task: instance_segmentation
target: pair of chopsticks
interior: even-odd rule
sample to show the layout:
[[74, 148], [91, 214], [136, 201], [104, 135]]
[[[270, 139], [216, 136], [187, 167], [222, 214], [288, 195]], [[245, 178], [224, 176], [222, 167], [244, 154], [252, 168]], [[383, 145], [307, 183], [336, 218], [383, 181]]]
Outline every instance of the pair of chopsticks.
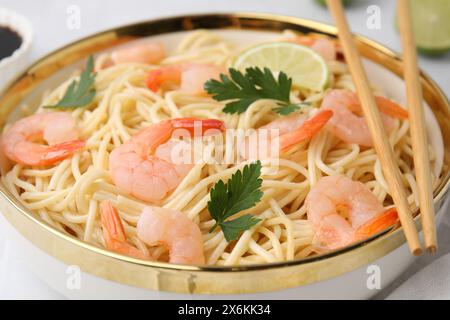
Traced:
[[[338, 35], [350, 70], [375, 147], [378, 156], [404, 231], [410, 250], [414, 256], [422, 254], [422, 249], [409, 205], [406, 198], [406, 190], [401, 180], [401, 174], [387, 135], [384, 129], [383, 124], [358, 52], [353, 41], [345, 16], [341, 0], [327, 0], [328, 7], [332, 14], [338, 29]], [[430, 170], [424, 114], [422, 106], [422, 95], [418, 69], [416, 47], [412, 30], [409, 0], [398, 0], [398, 15], [405, 65], [404, 77], [406, 82], [408, 109], [414, 158], [414, 163], [419, 194], [420, 206], [426, 250], [433, 253], [437, 250], [436, 226], [435, 227]]]

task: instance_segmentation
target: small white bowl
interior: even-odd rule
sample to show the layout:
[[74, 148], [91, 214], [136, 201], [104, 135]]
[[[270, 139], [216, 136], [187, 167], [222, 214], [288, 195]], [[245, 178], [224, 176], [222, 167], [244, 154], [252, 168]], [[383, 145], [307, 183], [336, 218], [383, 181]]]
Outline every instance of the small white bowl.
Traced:
[[21, 71], [28, 65], [32, 39], [33, 37], [33, 30], [30, 22], [24, 17], [10, 10], [0, 7], [0, 26], [4, 27], [8, 27], [18, 33], [22, 39], [21, 46], [10, 56], [0, 60], [0, 93], [12, 79], [17, 74]]

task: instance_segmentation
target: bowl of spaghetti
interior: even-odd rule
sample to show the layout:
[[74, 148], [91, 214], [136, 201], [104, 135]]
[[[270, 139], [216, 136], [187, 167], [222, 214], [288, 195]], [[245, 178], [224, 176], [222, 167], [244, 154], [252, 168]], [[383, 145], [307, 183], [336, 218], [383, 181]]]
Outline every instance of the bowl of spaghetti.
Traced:
[[[366, 278], [375, 265], [383, 274], [380, 285], [387, 285], [412, 262], [383, 173], [361, 111], [353, 82], [332, 26], [295, 18], [251, 13], [186, 16], [147, 21], [98, 33], [62, 48], [34, 63], [7, 88], [0, 101], [2, 128], [1, 209], [36, 272], [52, 286], [69, 297], [185, 298], [212, 295], [219, 297], [362, 298], [373, 295]], [[418, 220], [418, 200], [402, 74], [402, 61], [394, 52], [364, 37], [355, 36], [408, 192], [408, 201]], [[439, 218], [445, 209], [449, 177], [448, 153], [449, 105], [445, 95], [429, 77], [422, 73], [422, 78], [436, 212]], [[67, 284], [68, 267], [83, 273], [82, 290], [72, 290]], [[350, 283], [353, 290], [342, 295]]]

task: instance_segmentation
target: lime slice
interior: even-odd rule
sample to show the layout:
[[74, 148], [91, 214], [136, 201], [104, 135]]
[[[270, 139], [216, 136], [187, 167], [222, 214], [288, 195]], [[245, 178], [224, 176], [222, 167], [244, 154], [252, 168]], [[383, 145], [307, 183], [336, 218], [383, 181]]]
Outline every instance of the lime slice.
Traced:
[[307, 47], [287, 42], [272, 42], [258, 45], [246, 50], [237, 57], [234, 63], [234, 68], [244, 71], [247, 67], [259, 67], [261, 68], [268, 67], [273, 73], [282, 71], [292, 78], [294, 86], [315, 91], [320, 91], [324, 89], [328, 82], [329, 73], [328, 68], [323, 58], [313, 50]]
[[450, 0], [411, 0], [413, 28], [418, 49], [425, 53], [432, 54], [441, 54], [450, 51]]

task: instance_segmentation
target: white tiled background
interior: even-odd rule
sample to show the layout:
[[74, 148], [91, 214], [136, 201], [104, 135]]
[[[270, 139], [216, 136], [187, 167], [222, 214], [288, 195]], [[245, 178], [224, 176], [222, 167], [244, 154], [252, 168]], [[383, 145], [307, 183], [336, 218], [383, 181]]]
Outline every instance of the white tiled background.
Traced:
[[[100, 30], [132, 22], [164, 16], [194, 13], [244, 11], [265, 12], [289, 15], [331, 23], [331, 18], [325, 9], [311, 0], [119, 0], [6, 0], [0, 0], [0, 6], [15, 10], [30, 19], [35, 30], [32, 58], [36, 58], [76, 39]], [[3, 236], [4, 219], [0, 216], [0, 298], [45, 298], [50, 299], [62, 297], [42, 283], [16, 256], [14, 244]], [[399, 37], [394, 27], [395, 0], [354, 0], [352, 6], [347, 9], [347, 15], [353, 30], [374, 39], [395, 50], [400, 51]], [[420, 57], [420, 66], [434, 78], [450, 97], [450, 55], [438, 58]], [[397, 286], [436, 257], [426, 255], [418, 259], [416, 263], [389, 288], [384, 288], [376, 297], [383, 298]], [[450, 251], [450, 220], [447, 214], [439, 230], [440, 246], [439, 256]], [[370, 5], [378, 5], [381, 9], [381, 30], [370, 30], [366, 27], [367, 9]], [[67, 9], [70, 5], [78, 5], [81, 10], [81, 30], [70, 30], [66, 27]]]

